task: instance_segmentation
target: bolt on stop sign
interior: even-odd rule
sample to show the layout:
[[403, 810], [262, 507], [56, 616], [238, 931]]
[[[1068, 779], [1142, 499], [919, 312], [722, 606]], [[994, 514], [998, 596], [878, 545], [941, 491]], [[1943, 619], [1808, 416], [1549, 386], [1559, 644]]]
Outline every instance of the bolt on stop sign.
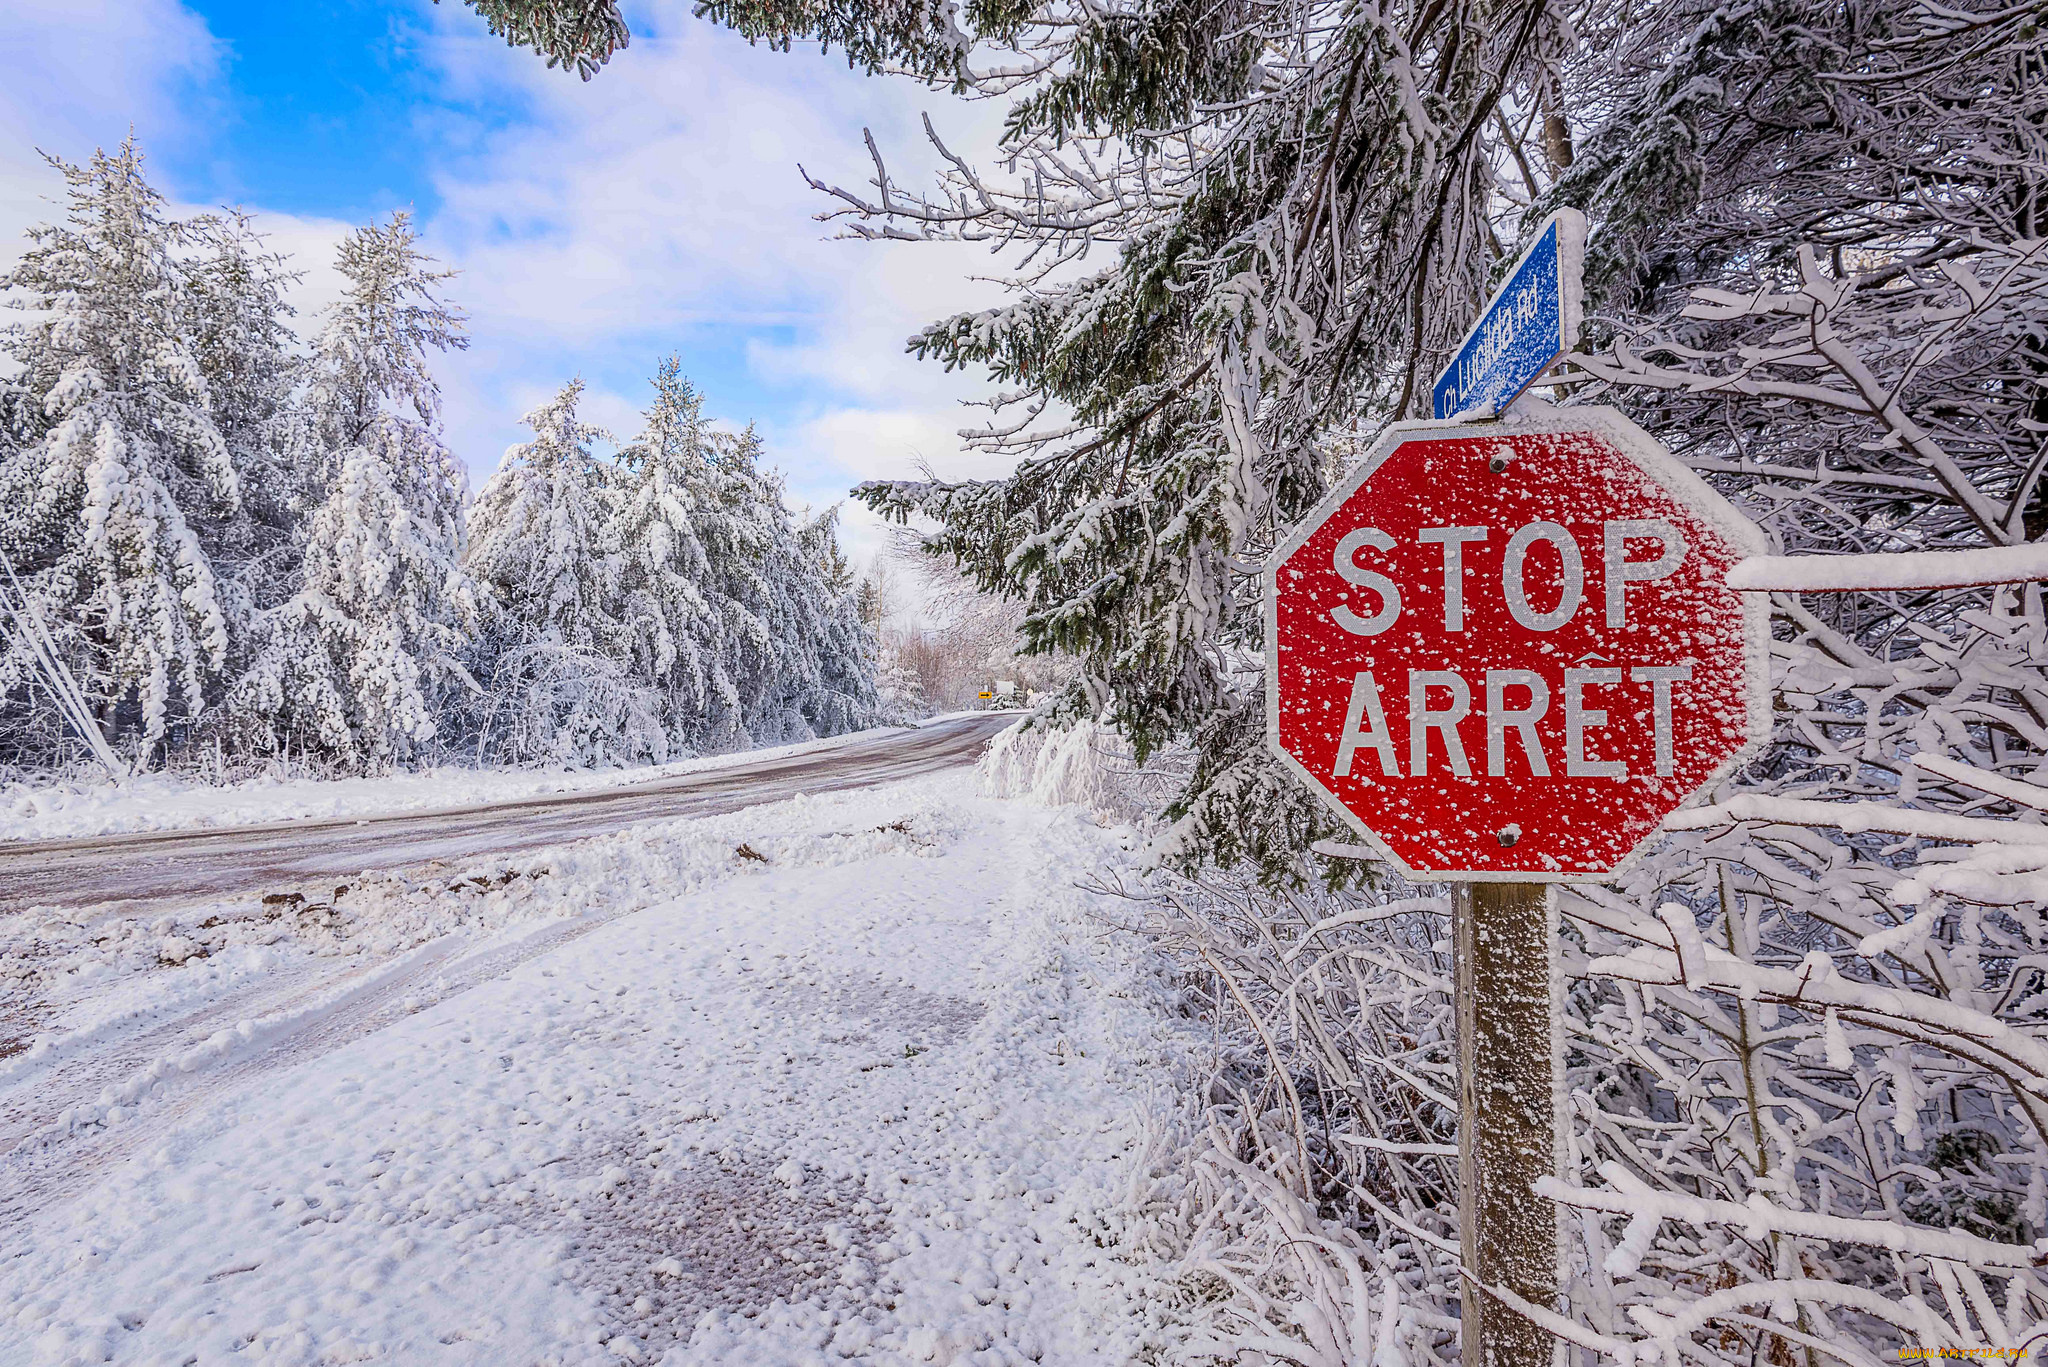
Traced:
[[1725, 587], [1725, 571], [1765, 547], [1759, 531], [1645, 433], [1614, 411], [1588, 407], [1498, 425], [1398, 424], [1276, 551], [1267, 580], [1268, 740], [1286, 763], [1410, 878], [1550, 881], [1610, 875], [1686, 799], [1729, 769], [1768, 730], [1768, 604]]

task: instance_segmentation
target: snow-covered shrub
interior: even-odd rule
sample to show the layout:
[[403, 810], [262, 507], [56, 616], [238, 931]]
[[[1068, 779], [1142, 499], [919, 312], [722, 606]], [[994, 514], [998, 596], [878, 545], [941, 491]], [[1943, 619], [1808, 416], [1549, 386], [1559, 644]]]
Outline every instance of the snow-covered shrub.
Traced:
[[619, 661], [560, 642], [541, 640], [517, 644], [498, 655], [469, 719], [479, 759], [491, 763], [577, 768], [604, 768], [666, 761], [672, 753], [657, 696], [630, 677]]
[[1079, 804], [1098, 809], [1106, 806], [1112, 789], [1111, 769], [1129, 767], [1129, 748], [1113, 731], [1087, 719], [1065, 727], [1044, 717], [1030, 716], [1003, 730], [993, 739], [979, 764], [980, 785], [989, 796], [1024, 799], [1045, 805]]
[[884, 647], [876, 673], [877, 717], [886, 724], [907, 724], [929, 714], [931, 709], [916, 671], [907, 664], [897, 652]]
[[[1560, 1334], [1606, 1361], [1878, 1362], [1895, 1348], [2020, 1347], [2048, 1333], [2040, 1244], [2048, 1218], [2048, 857], [2048, 624], [2037, 585], [1861, 596], [1890, 630], [1852, 638], [1792, 600], [1774, 652], [1780, 731], [1766, 759], [1666, 825], [1669, 833], [1617, 883], [1563, 888], [1569, 1164], [1546, 1192], [1573, 1212]], [[1447, 904], [1440, 890], [1385, 880], [1359, 893], [1270, 886], [1245, 866], [1130, 890], [1150, 912], [1145, 925], [1228, 1041], [1208, 1110], [1217, 1137], [1184, 1223], [1190, 1316], [1207, 1325], [1215, 1351], [1254, 1346], [1276, 1360], [1337, 1365], [1372, 1346], [1414, 1361], [1447, 1359], [1457, 1335], [1456, 1098]], [[1858, 603], [1821, 601], [1825, 616], [1853, 620]]]
[[1572, 1047], [1579, 1170], [1558, 1194], [1580, 1212], [1584, 1318], [1605, 1351], [1667, 1356], [1738, 1338], [1770, 1356], [1847, 1346], [1873, 1357], [1888, 1344], [2018, 1346], [2048, 1324], [2048, 1289], [2037, 1268], [2048, 1168], [2048, 1018], [2039, 1009], [2036, 958], [2047, 944], [2048, 788], [2028, 781], [2048, 756], [2048, 636], [2037, 591], [1941, 594], [1879, 650], [1855, 648], [1823, 625], [1782, 643], [1783, 730], [1769, 770], [1669, 824], [1678, 831], [1616, 891], [1571, 889], [1561, 905], [1582, 934]]
[[[1549, 1193], [1572, 1210], [1564, 1334], [1605, 1361], [1878, 1362], [1897, 1348], [2014, 1347], [2048, 1332], [2048, 1294], [2036, 1241], [2048, 1232], [2048, 817], [2048, 787], [2028, 780], [2048, 758], [2048, 626], [2031, 589], [1948, 593], [1883, 652], [1841, 661], [1842, 639], [1825, 629], [1779, 642], [1778, 677], [1787, 726], [1770, 768], [1690, 813], [1619, 886], [1564, 889], [1569, 1167]], [[1207, 1325], [1214, 1349], [1257, 1347], [1272, 1359], [1335, 1366], [1386, 1346], [1409, 1362], [1449, 1361], [1456, 1344], [1456, 1082], [1446, 898], [1390, 879], [1364, 893], [1272, 888], [1243, 869], [1132, 889], [1162, 950], [1179, 961], [1191, 1003], [1216, 1016], [1228, 1045], [1208, 1109], [1216, 1144], [1204, 1158], [1185, 1262], [1192, 1315]]]
[[1114, 728], [1094, 721], [1061, 716], [1049, 703], [996, 734], [978, 764], [978, 780], [985, 794], [1047, 805], [1078, 804], [1089, 808], [1100, 821], [1146, 824], [1153, 821], [1185, 783], [1191, 756], [1184, 747], [1157, 754], [1138, 764], [1133, 747]]

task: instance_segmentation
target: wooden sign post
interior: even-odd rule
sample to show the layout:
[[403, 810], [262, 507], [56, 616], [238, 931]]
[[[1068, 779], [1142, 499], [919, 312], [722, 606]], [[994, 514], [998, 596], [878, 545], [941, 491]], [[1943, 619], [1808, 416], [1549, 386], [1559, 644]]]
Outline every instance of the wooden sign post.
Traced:
[[1560, 1273], [1560, 1213], [1554, 1204], [1528, 1195], [1540, 1177], [1556, 1175], [1562, 1156], [1561, 1071], [1555, 943], [1555, 899], [1546, 883], [1459, 883], [1453, 893], [1455, 989], [1460, 1091], [1459, 1211], [1466, 1277], [1461, 1288], [1464, 1362], [1490, 1367], [1549, 1363], [1553, 1353], [1552, 1336], [1481, 1289], [1500, 1286], [1532, 1305], [1555, 1307]]

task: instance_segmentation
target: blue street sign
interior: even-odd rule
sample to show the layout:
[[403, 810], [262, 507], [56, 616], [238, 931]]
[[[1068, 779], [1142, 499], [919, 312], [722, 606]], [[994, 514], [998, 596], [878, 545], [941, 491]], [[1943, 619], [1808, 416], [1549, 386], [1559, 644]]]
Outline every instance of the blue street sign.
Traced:
[[1564, 209], [1549, 217], [1434, 383], [1433, 414], [1439, 421], [1486, 406], [1499, 415], [1575, 342], [1582, 314], [1582, 278], [1585, 219], [1577, 210]]

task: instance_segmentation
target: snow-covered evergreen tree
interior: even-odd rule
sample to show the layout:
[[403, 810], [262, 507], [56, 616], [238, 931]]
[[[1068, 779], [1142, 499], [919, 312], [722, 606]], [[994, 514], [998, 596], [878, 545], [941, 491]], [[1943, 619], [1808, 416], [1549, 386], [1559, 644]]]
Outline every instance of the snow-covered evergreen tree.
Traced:
[[550, 641], [609, 656], [623, 653], [623, 633], [611, 612], [617, 595], [619, 565], [613, 521], [613, 467], [594, 452], [592, 442], [607, 439], [604, 431], [581, 421], [577, 411], [585, 385], [577, 378], [522, 419], [535, 435], [506, 451], [498, 470], [481, 490], [470, 513], [466, 567], [473, 580], [488, 591], [494, 611], [519, 638]]
[[[28, 250], [0, 283], [31, 316], [0, 333], [0, 348], [15, 372], [4, 381], [4, 435], [0, 435], [0, 540], [86, 696], [107, 723], [152, 750], [171, 726], [201, 713], [208, 679], [227, 662], [229, 618], [197, 529], [238, 517], [243, 496], [232, 453], [218, 424], [199, 351], [200, 313], [194, 302], [194, 228], [167, 218], [162, 198], [147, 182], [133, 137], [112, 154], [98, 152], [83, 166], [50, 159], [68, 186], [65, 221], [30, 229]], [[22, 688], [33, 667], [16, 641], [0, 659], [0, 694]]]
[[742, 732], [752, 744], [765, 745], [839, 733], [871, 724], [876, 714], [873, 640], [861, 619], [851, 572], [837, 543], [837, 511], [799, 520], [788, 510], [780, 477], [761, 468], [762, 441], [752, 427], [739, 434], [716, 434], [712, 474], [723, 524], [707, 528], [716, 588], [725, 609], [721, 659], [738, 692]]
[[931, 710], [917, 671], [901, 651], [902, 633], [885, 629], [896, 579], [887, 560], [879, 558], [861, 578], [854, 594], [854, 606], [874, 645], [874, 674], [877, 719], [884, 724], [902, 724], [927, 714]]
[[[478, 729], [485, 752], [515, 761], [604, 766], [667, 758], [670, 746], [656, 680], [632, 668], [643, 646], [658, 660], [661, 645], [675, 646], [644, 620], [630, 627], [620, 621], [622, 564], [618, 540], [622, 471], [593, 448], [607, 434], [578, 417], [584, 382], [577, 378], [524, 418], [534, 437], [508, 450], [471, 510], [467, 569], [487, 600], [481, 656], [487, 663], [488, 701]], [[660, 537], [670, 528], [659, 514], [641, 527]], [[643, 613], [653, 607], [644, 581], [633, 606]]]
[[802, 625], [793, 636], [802, 643], [803, 669], [808, 686], [794, 708], [814, 735], [834, 735], [874, 724], [880, 710], [876, 687], [877, 641], [863, 614], [853, 572], [838, 542], [838, 509], [834, 507], [794, 524], [788, 588], [784, 596], [792, 621]]
[[[1011, 303], [934, 322], [912, 340], [913, 351], [951, 367], [984, 366], [995, 381], [990, 421], [966, 440], [1015, 466], [1003, 480], [877, 482], [858, 491], [878, 512], [939, 522], [931, 548], [964, 567], [984, 590], [1024, 604], [1023, 647], [1080, 662], [1065, 709], [1115, 720], [1143, 751], [1192, 738], [1202, 753], [1185, 798], [1190, 855], [1251, 853], [1278, 869], [1335, 824], [1264, 752], [1257, 573], [1263, 554], [1323, 493], [1336, 431], [1426, 409], [1429, 376], [1462, 333], [1508, 240], [1498, 230], [1530, 192], [1506, 181], [1532, 127], [1557, 110], [1555, 67], [1572, 42], [1563, 8], [1501, 0], [1189, 5], [1182, 0], [1138, 0], [1109, 18], [1082, 0], [1058, 0], [1024, 11], [893, 6], [846, 0], [794, 7], [770, 0], [710, 0], [700, 10], [759, 41], [824, 40], [855, 61], [1008, 103], [1000, 153], [981, 167], [948, 152], [939, 187], [922, 195], [879, 165], [871, 193], [822, 185], [851, 234], [879, 238], [953, 238], [1019, 248]], [[1569, 156], [1567, 129], [1558, 121], [1551, 155]]]
[[699, 398], [672, 357], [660, 367], [646, 429], [609, 461], [594, 448], [604, 434], [579, 420], [580, 380], [528, 416], [535, 437], [511, 450], [472, 510], [467, 568], [493, 605], [481, 656], [488, 660], [489, 696], [477, 728], [485, 746], [510, 759], [602, 764], [811, 738], [870, 724], [875, 716], [872, 645], [860, 621], [832, 515], [798, 521], [785, 506], [780, 479], [761, 469], [759, 437], [707, 429]]
[[619, 452], [618, 498], [613, 535], [619, 554], [615, 617], [626, 639], [632, 673], [659, 693], [670, 737], [680, 746], [703, 750], [731, 737], [721, 734], [721, 724], [735, 712], [733, 685], [722, 669], [719, 652], [720, 613], [713, 607], [711, 561], [698, 527], [718, 517], [710, 481], [712, 455], [703, 426], [701, 397], [681, 374], [679, 359], [672, 355], [661, 362], [654, 380], [656, 393], [641, 434]]
[[299, 586], [289, 601], [265, 616], [263, 641], [228, 699], [234, 719], [253, 749], [314, 748], [350, 765], [404, 760], [436, 735], [440, 697], [450, 687], [471, 686], [460, 662], [463, 619], [474, 607], [460, 564], [465, 477], [441, 434], [439, 389], [428, 368], [428, 352], [465, 346], [460, 313], [437, 297], [438, 286], [453, 273], [432, 268], [403, 212], [386, 223], [359, 228], [344, 239], [337, 263], [348, 285], [320, 334], [313, 357], [309, 421], [326, 479], [326, 495], [311, 517]]
[[259, 614], [288, 596], [297, 579], [307, 513], [324, 493], [298, 390], [307, 369], [289, 323], [294, 312], [284, 293], [298, 276], [268, 247], [246, 213], [233, 211], [196, 220], [191, 226], [204, 251], [192, 260], [190, 291], [194, 353], [207, 384], [212, 414], [229, 452], [243, 497], [230, 515], [194, 522], [218, 582], [230, 628], [231, 674], [245, 662]]
[[334, 467], [378, 426], [394, 422], [410, 426], [438, 443], [440, 427], [440, 390], [428, 367], [429, 352], [467, 349], [463, 313], [439, 297], [439, 288], [457, 272], [432, 268], [432, 259], [419, 249], [409, 211], [396, 211], [388, 222], [359, 228], [348, 235], [338, 249], [336, 266], [347, 282], [343, 298], [332, 309], [316, 341], [309, 405], [321, 447]]
[[699, 539], [705, 547], [708, 571], [705, 593], [719, 618], [714, 683], [707, 719], [706, 740], [714, 748], [742, 748], [759, 742], [753, 736], [763, 699], [772, 687], [775, 664], [774, 629], [765, 608], [772, 594], [762, 569], [776, 538], [781, 506], [778, 491], [759, 469], [761, 443], [752, 427], [739, 434], [709, 431], [703, 471], [707, 493], [696, 524]]

